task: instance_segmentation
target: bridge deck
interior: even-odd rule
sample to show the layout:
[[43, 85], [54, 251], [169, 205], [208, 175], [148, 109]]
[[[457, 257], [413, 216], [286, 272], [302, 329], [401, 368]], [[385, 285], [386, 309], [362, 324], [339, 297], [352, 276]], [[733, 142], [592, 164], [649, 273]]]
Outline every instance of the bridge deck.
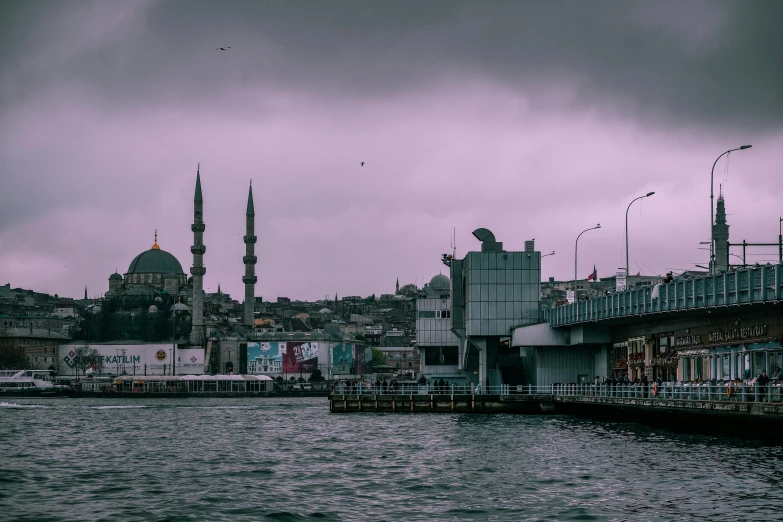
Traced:
[[548, 310], [546, 318], [551, 327], [557, 327], [657, 313], [673, 312], [781, 301], [783, 297], [783, 264], [775, 264], [748, 268], [718, 275], [704, 276], [691, 279], [683, 279], [649, 288], [632, 289], [597, 298], [577, 302]]

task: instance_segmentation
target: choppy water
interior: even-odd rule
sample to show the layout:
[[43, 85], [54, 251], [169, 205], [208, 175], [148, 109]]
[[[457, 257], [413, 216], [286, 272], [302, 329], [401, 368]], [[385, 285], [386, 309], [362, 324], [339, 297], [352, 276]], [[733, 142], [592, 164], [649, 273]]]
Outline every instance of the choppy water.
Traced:
[[652, 431], [636, 425], [603, 423], [560, 416], [409, 414], [329, 414], [326, 398], [249, 399], [115, 400], [79, 399], [19, 399], [0, 404], [0, 520], [337, 520], [468, 519], [491, 520], [780, 520], [783, 516], [783, 448], [733, 440]]

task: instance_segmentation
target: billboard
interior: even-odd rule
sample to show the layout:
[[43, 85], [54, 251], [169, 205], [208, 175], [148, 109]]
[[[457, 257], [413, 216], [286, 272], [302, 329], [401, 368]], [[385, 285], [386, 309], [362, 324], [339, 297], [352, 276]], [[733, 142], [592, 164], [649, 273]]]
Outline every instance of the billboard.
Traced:
[[285, 342], [286, 348], [284, 353], [283, 368], [283, 373], [301, 373], [299, 374], [311, 373], [318, 368], [319, 342]]
[[247, 349], [248, 373], [253, 374], [262, 374], [266, 375], [282, 373], [283, 355], [285, 351], [286, 343], [272, 342], [248, 342]]
[[372, 369], [372, 347], [356, 344], [358, 345], [354, 345], [354, 356], [356, 371], [357, 374], [371, 373]]
[[334, 345], [332, 352], [332, 373], [337, 375], [344, 374], [351, 374], [354, 366], [354, 346], [351, 344], [342, 343]]
[[[99, 372], [103, 374], [124, 375], [167, 375], [204, 374], [204, 350], [199, 348], [178, 348], [174, 350], [172, 344], [99, 344], [78, 343], [59, 345], [59, 375], [81, 375], [85, 374], [85, 369], [77, 364], [77, 351], [81, 348], [97, 351], [100, 361]], [[172, 373], [172, 357], [175, 367]]]

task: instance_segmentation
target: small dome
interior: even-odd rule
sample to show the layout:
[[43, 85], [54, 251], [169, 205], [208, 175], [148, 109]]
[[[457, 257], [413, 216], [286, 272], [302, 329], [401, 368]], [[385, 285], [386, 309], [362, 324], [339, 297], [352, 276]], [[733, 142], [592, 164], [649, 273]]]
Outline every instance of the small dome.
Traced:
[[330, 309], [326, 308], [321, 308], [318, 313], [321, 314], [327, 315], [332, 313], [332, 311]]
[[115, 272], [116, 273], [111, 274], [109, 278], [110, 282], [111, 281], [117, 280], [122, 281], [122, 277], [119, 273]]
[[151, 305], [148, 310], [148, 313], [152, 314], [153, 313], [157, 313], [158, 311], [158, 307], [154, 305]]
[[178, 311], [189, 311], [189, 308], [185, 305], [181, 303], [175, 303], [175, 304], [170, 307], [169, 306], [169, 311], [175, 310]]
[[439, 286], [443, 285], [448, 286], [450, 285], [450, 278], [442, 274], [438, 274], [433, 277], [430, 282], [430, 286]]

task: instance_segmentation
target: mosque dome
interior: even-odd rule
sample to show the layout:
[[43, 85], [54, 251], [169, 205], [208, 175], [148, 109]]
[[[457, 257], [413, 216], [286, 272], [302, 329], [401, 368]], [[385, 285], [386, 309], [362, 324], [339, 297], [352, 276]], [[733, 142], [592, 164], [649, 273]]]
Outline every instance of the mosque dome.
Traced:
[[109, 280], [117, 280], [121, 281], [122, 279], [122, 275], [116, 272], [112, 274], [111, 274], [109, 278]]
[[171, 254], [165, 251], [161, 250], [157, 243], [157, 231], [156, 231], [154, 244], [150, 249], [136, 256], [131, 263], [127, 272], [129, 274], [168, 274], [172, 273], [179, 274], [184, 274], [182, 267], [178, 260]]
[[442, 274], [438, 274], [433, 277], [430, 282], [430, 286], [434, 288], [450, 288], [450, 278]]

